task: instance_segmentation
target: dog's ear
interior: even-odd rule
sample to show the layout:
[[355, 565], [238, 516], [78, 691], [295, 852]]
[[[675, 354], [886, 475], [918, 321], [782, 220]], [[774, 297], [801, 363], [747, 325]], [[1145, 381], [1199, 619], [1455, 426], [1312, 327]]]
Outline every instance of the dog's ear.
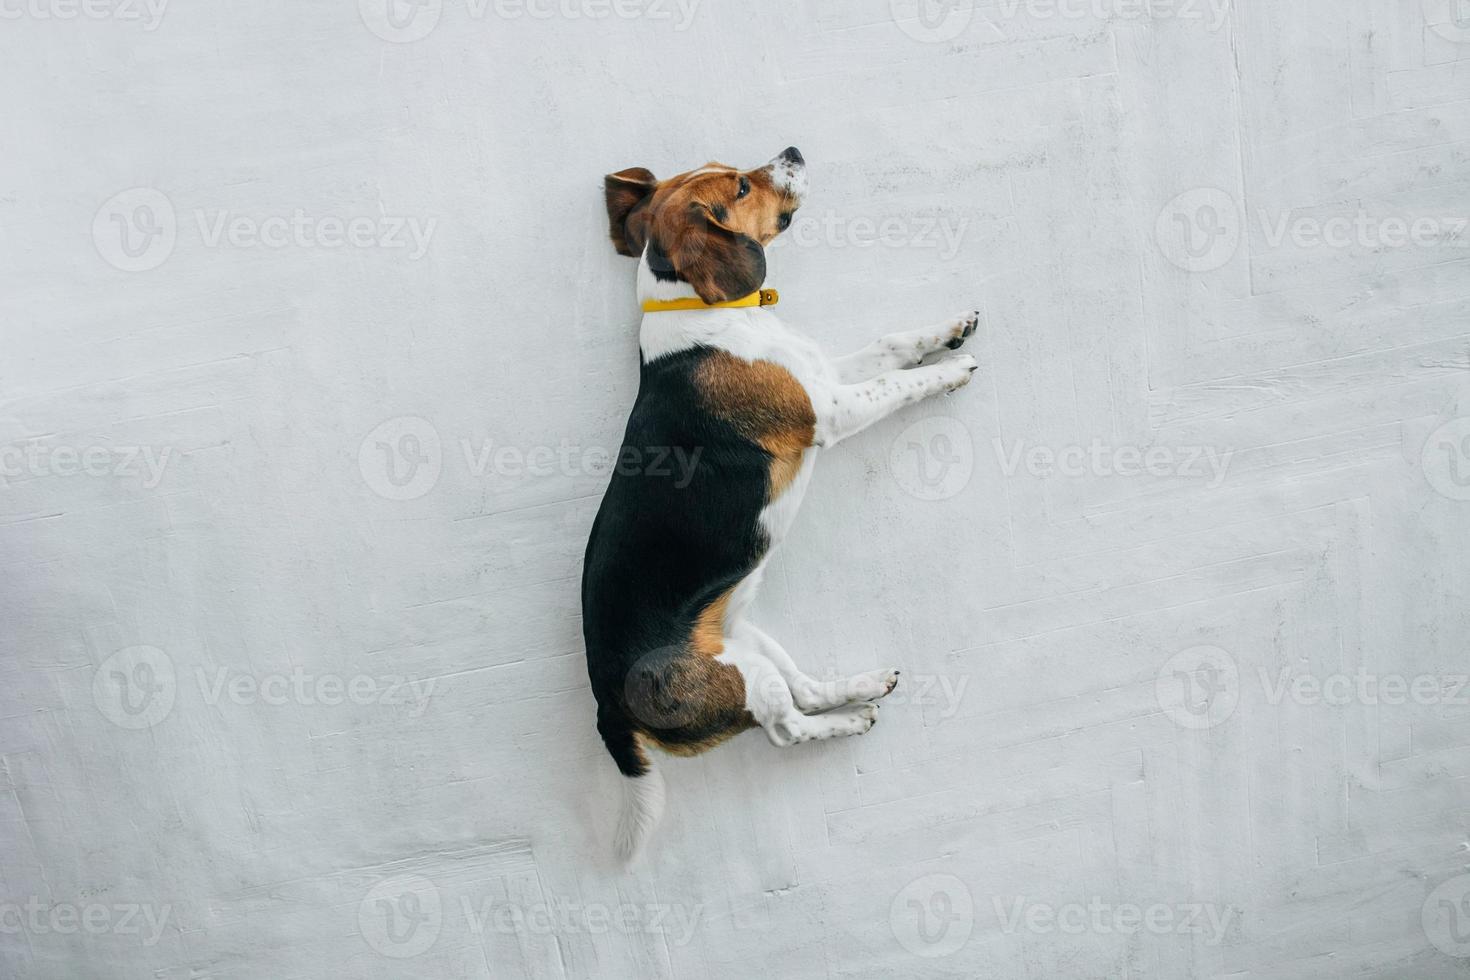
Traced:
[[642, 253], [647, 236], [648, 219], [646, 205], [657, 187], [658, 181], [649, 170], [638, 166], [607, 175], [604, 179], [606, 205], [610, 224], [610, 235], [617, 251], [622, 255], [636, 257]]
[[702, 204], [692, 203], [679, 214], [660, 215], [649, 250], [650, 267], [657, 275], [661, 266], [690, 284], [705, 303], [725, 302], [750, 294], [760, 287], [766, 276], [766, 263], [763, 248], [755, 239], [727, 227], [714, 220]]

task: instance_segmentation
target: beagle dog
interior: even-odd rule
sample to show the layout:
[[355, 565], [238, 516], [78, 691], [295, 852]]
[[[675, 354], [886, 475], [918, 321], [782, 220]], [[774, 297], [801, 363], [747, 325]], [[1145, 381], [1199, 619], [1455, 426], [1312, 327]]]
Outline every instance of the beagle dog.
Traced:
[[[801, 153], [792, 146], [765, 165], [749, 171], [715, 163], [661, 181], [645, 168], [625, 169], [604, 178], [611, 239], [618, 253], [639, 259], [636, 290], [642, 307], [640, 383], [616, 464], [586, 547], [582, 585], [583, 631], [599, 734], [626, 780], [614, 847], [626, 861], [636, 856], [662, 813], [665, 787], [650, 758], [651, 747], [677, 755], [695, 755], [756, 726], [777, 746], [868, 732], [878, 718], [878, 701], [898, 684], [898, 669], [880, 669], [835, 681], [817, 681], [802, 671], [782, 646], [746, 618], [769, 556], [793, 521], [819, 451], [858, 433], [902, 407], [967, 384], [978, 363], [964, 353], [921, 364], [930, 354], [957, 349], [976, 328], [978, 312], [965, 313], [929, 327], [886, 336], [847, 356], [829, 359], [813, 342], [784, 326], [773, 311], [775, 290], [765, 289], [765, 246], [788, 227], [807, 190], [807, 169]], [[675, 469], [653, 463], [673, 454], [688, 464]]]

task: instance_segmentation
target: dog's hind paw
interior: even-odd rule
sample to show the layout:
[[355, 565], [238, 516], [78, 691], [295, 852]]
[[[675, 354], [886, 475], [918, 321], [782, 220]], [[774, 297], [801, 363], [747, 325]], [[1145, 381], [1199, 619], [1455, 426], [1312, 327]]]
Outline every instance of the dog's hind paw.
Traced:
[[856, 675], [849, 679], [849, 689], [847, 693], [851, 701], [875, 701], [886, 696], [896, 688], [901, 672], [897, 669], [882, 669]]

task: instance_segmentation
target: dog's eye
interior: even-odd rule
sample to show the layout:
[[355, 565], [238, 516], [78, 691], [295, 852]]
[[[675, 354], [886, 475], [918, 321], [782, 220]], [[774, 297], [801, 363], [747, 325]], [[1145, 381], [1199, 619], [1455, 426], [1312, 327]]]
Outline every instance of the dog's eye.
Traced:
[[739, 185], [737, 195], [737, 199], [746, 197], [750, 191], [750, 184], [748, 178], [741, 176], [739, 179]]
[[778, 220], [778, 229], [784, 231], [790, 226], [792, 218], [792, 214], [788, 212], [779, 215]]

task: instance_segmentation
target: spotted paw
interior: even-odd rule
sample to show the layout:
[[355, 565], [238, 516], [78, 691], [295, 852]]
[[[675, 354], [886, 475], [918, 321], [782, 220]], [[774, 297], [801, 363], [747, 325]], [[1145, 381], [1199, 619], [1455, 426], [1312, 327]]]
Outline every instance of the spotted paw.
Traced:
[[850, 734], [861, 734], [871, 729], [876, 722], [879, 714], [879, 706], [873, 701], [854, 702], [824, 716], [831, 720], [841, 728], [845, 728]]
[[944, 346], [951, 350], [958, 349], [975, 331], [978, 325], [980, 315], [979, 311], [969, 311], [956, 318], [948, 333], [948, 338]]
[[978, 367], [978, 363], [975, 358], [967, 354], [961, 354], [946, 358], [938, 363], [947, 371], [944, 386], [945, 392], [952, 392], [968, 384]]
[[885, 696], [893, 691], [897, 687], [901, 671], [896, 668], [889, 672], [884, 682], [884, 690], [880, 697]]
[[900, 673], [899, 669], [881, 669], [853, 676], [849, 681], [848, 692], [852, 701], [875, 701], [884, 697], [893, 691], [897, 686]]

